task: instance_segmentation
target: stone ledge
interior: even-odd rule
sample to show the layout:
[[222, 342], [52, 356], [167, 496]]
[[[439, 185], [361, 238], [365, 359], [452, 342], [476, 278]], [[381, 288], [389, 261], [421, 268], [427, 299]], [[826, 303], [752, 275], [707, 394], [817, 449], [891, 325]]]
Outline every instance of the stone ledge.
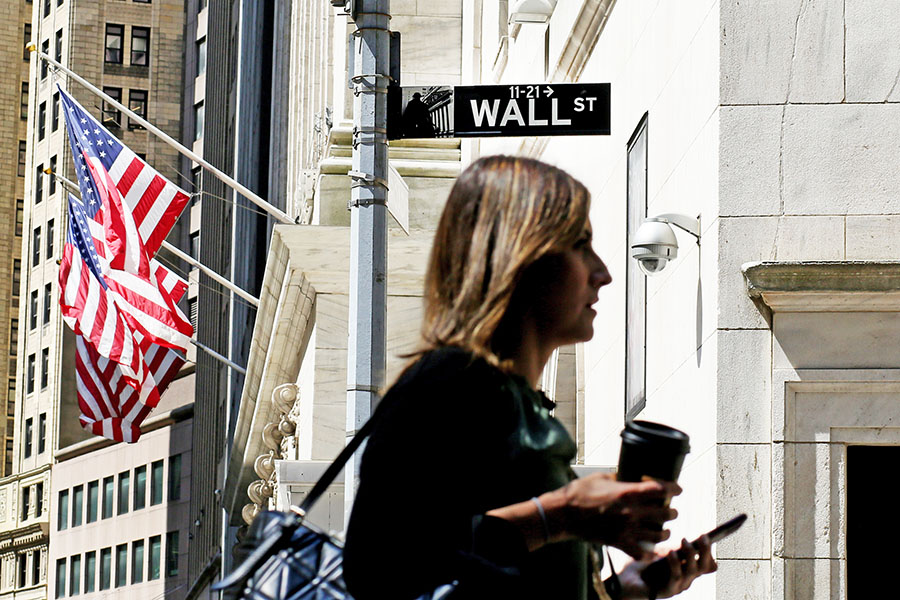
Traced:
[[900, 312], [900, 261], [826, 261], [822, 262], [760, 262], [746, 263], [742, 267], [748, 294], [768, 317], [773, 312]]

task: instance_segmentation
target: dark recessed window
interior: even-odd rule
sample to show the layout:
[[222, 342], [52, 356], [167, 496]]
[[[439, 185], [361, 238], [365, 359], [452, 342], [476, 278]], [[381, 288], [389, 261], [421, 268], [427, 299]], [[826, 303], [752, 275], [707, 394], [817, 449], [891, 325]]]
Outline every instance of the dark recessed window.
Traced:
[[46, 253], [46, 258], [49, 259], [53, 257], [54, 241], [54, 220], [50, 219], [47, 224]]
[[38, 439], [38, 454], [45, 452], [46, 448], [46, 424], [47, 422], [46, 413], [41, 413], [39, 416]]
[[[10, 333], [9, 354], [15, 357], [18, 340], [18, 319], [11, 319], [10, 324]], [[8, 399], [8, 402], [12, 401], [11, 395]]]
[[132, 27], [131, 50], [131, 64], [138, 66], [148, 66], [150, 59], [149, 53], [150, 47], [150, 28], [144, 27]]
[[[41, 64], [41, 80], [46, 79], [48, 72], [48, 63], [42, 59]], [[49, 40], [42, 41], [41, 48], [42, 52], [46, 55], [50, 54], [49, 53]]]
[[195, 125], [194, 140], [196, 141], [201, 139], [204, 134], [204, 124], [205, 114], [204, 103], [200, 102], [194, 106], [194, 113]]
[[51, 0], [44, 0], [43, 11], [43, 17], [45, 18], [49, 16], [51, 11], [51, 7], [52, 5]]
[[99, 484], [98, 480], [88, 482], [87, 487], [87, 508], [86, 523], [92, 523], [96, 521], [98, 517]]
[[204, 74], [206, 70], [206, 59], [207, 41], [205, 37], [200, 40], [196, 42], [197, 46], [197, 76]]
[[134, 584], [142, 583], [144, 575], [144, 540], [138, 540], [133, 542], [132, 543], [132, 563], [131, 568], [132, 572], [131, 583]]
[[40, 141], [44, 139], [46, 131], [46, 102], [42, 102], [39, 104], [38, 119], [38, 140]]
[[102, 500], [102, 519], [112, 518], [113, 513], [114, 491], [114, 478], [110, 476], [103, 479], [102, 490], [103, 497]]
[[110, 588], [111, 578], [111, 547], [101, 549], [100, 554], [100, 573], [99, 590], [107, 590]]
[[20, 111], [20, 118], [23, 120], [27, 120], [28, 116], [28, 108], [29, 86], [28, 82], [21, 82]]
[[[16, 199], [16, 208], [15, 235], [20, 236], [22, 235], [24, 220], [24, 199]], [[14, 288], [14, 294], [17, 294], [17, 292]]]
[[84, 485], [78, 485], [73, 488], [72, 493], [72, 527], [76, 527], [82, 524], [83, 515]]
[[69, 490], [61, 490], [58, 495], [58, 502], [57, 509], [58, 513], [57, 518], [57, 529], [59, 532], [68, 528], [68, 516]]
[[35, 515], [38, 519], [42, 516], [43, 512], [43, 500], [44, 486], [43, 482], [38, 482], [35, 486]]
[[117, 588], [127, 585], [127, 544], [121, 544], [116, 546], [116, 568], [115, 585]]
[[66, 591], [66, 558], [57, 559], [56, 568], [56, 588], [55, 599], [64, 598]]
[[41, 550], [35, 550], [31, 553], [32, 559], [32, 568], [31, 579], [32, 585], [39, 585], [41, 581]]
[[24, 26], [23, 60], [29, 61], [31, 53], [28, 48], [28, 47], [31, 42], [32, 31], [31, 24], [26, 23]]
[[33, 290], [30, 295], [29, 314], [29, 329], [31, 330], [36, 329], [38, 320], [39, 305], [38, 292], [37, 290]]
[[41, 354], [41, 373], [40, 378], [41, 390], [45, 390], [48, 386], [49, 372], [49, 348], [43, 348]]
[[28, 418], [25, 422], [24, 439], [25, 437], [24, 450], [23, 454], [25, 458], [29, 458], [32, 454], [33, 442], [33, 418]]
[[149, 552], [148, 575], [148, 580], [152, 581], [160, 578], [161, 544], [161, 536], [157, 535], [149, 538]]
[[24, 552], [17, 555], [17, 587], [24, 587], [26, 584], [27, 565], [26, 564], [27, 556]]
[[177, 577], [179, 571], [178, 567], [179, 549], [179, 531], [172, 531], [167, 533], [166, 538], [166, 577]]
[[34, 267], [38, 266], [40, 262], [41, 242], [41, 228], [37, 227], [33, 232], [33, 245], [32, 249], [33, 257], [32, 266]]
[[81, 557], [79, 554], [74, 556], [70, 557], [69, 582], [69, 596], [75, 596], [80, 594]]
[[146, 464], [135, 468], [134, 473], [135, 480], [134, 483], [134, 488], [133, 509], [138, 510], [144, 508], [146, 504], [146, 492], [147, 470]]
[[43, 164], [39, 164], [35, 170], [34, 193], [34, 204], [38, 204], [42, 201], [43, 197]]
[[60, 96], [58, 91], [53, 96], [52, 116], [51, 131], [57, 131], [59, 126], [60, 106]]
[[24, 177], [25, 175], [26, 164], [27, 148], [27, 143], [24, 141], [19, 141], [18, 162], [17, 176]]
[[63, 58], [63, 30], [61, 29], [56, 32], [55, 37], [55, 45], [54, 49], [55, 53], [55, 60], [61, 63]]
[[151, 494], [151, 505], [156, 505], [162, 503], [163, 499], [163, 478], [164, 474], [163, 467], [163, 460], [159, 460], [151, 463]]
[[52, 301], [52, 283], [45, 284], [44, 293], [44, 299], [43, 314], [42, 325], [49, 324], [50, 320]]
[[22, 490], [21, 515], [20, 521], [24, 521], [28, 519], [31, 505], [31, 486], [25, 486]]
[[118, 474], [118, 488], [117, 511], [118, 515], [128, 513], [130, 493], [130, 471], [126, 471]]
[[[48, 190], [48, 195], [51, 196], [55, 194], [57, 185], [56, 179], [57, 167], [57, 156], [53, 156], [50, 160], [49, 167], [51, 174], [49, 177]], [[50, 255], [48, 253], [48, 258]]]
[[122, 64], [123, 60], [123, 48], [124, 26], [113, 24], [107, 24], [105, 32], [105, 63]]
[[[146, 90], [129, 90], [129, 109], [141, 117], [145, 119], [147, 118], [147, 111], [148, 95]], [[128, 125], [129, 129], [143, 129], [142, 125], [129, 119]]]
[[[108, 127], [121, 127], [121, 116], [120, 111], [107, 101], [103, 101], [102, 118], [103, 124]], [[115, 87], [104, 87], [102, 91], [116, 101], [121, 103], [122, 97], [122, 89]]]
[[85, 593], [90, 593], [95, 591], [96, 563], [96, 551], [92, 551], [85, 554], [84, 583]]
[[[36, 357], [35, 353], [28, 356], [27, 371], [27, 376], [26, 393], [30, 394], [34, 392], [35, 375]], [[27, 455], [30, 456], [30, 448]]]
[[179, 500], [181, 496], [181, 454], [170, 457], [169, 462], [169, 471], [168, 475], [169, 485], [169, 489], [168, 500], [173, 501]]

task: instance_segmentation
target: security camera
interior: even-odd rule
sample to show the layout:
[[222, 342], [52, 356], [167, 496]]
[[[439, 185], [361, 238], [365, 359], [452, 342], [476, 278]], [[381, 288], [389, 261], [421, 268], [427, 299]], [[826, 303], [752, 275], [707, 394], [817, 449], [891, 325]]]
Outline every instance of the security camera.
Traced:
[[679, 214], [668, 213], [646, 219], [637, 230], [631, 242], [631, 256], [636, 259], [642, 271], [647, 275], [652, 275], [663, 270], [668, 262], [678, 257], [678, 243], [674, 232], [670, 225], [674, 225], [696, 237], [699, 245], [700, 231], [699, 217], [695, 218]]

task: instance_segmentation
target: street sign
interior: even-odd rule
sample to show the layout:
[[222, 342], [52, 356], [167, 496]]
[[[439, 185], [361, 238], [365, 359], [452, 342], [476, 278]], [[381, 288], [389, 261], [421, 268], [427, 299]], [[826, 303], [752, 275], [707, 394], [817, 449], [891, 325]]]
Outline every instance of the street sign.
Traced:
[[387, 205], [389, 213], [408, 236], [409, 234], [409, 187], [403, 178], [395, 168], [389, 164], [389, 174], [388, 183], [389, 189], [387, 197]]
[[389, 121], [389, 138], [480, 137], [586, 135], [609, 135], [611, 131], [610, 104], [611, 87], [609, 83], [580, 83], [513, 85], [399, 87], [402, 97], [396, 99], [401, 106], [399, 124], [396, 117]]

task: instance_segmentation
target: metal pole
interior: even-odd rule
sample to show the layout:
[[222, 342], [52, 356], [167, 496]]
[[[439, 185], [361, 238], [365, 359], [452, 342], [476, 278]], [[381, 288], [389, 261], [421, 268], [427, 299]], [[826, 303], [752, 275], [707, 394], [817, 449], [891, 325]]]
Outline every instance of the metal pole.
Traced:
[[31, 44], [27, 47], [41, 59], [54, 66], [68, 75], [108, 103], [124, 113], [180, 153], [189, 158], [209, 171], [224, 183], [248, 199], [282, 223], [294, 224], [293, 220], [284, 212], [265, 201], [252, 191], [206, 161], [201, 157], [131, 110], [74, 72], [47, 55], [37, 50], [35, 45]]
[[[346, 409], [346, 437], [351, 439], [371, 415], [380, 390], [384, 383], [386, 359], [387, 241], [387, 193], [388, 163], [387, 118], [387, 91], [390, 69], [390, 0], [357, 0], [355, 43], [354, 104], [354, 128], [351, 179], [351, 233], [348, 340], [348, 385]], [[358, 478], [360, 451], [345, 467], [345, 523], [348, 522]]]
[[204, 351], [211, 356], [242, 375], [246, 375], [246, 369], [237, 364], [198, 341], [194, 339], [190, 339], [190, 342], [198, 348]]

